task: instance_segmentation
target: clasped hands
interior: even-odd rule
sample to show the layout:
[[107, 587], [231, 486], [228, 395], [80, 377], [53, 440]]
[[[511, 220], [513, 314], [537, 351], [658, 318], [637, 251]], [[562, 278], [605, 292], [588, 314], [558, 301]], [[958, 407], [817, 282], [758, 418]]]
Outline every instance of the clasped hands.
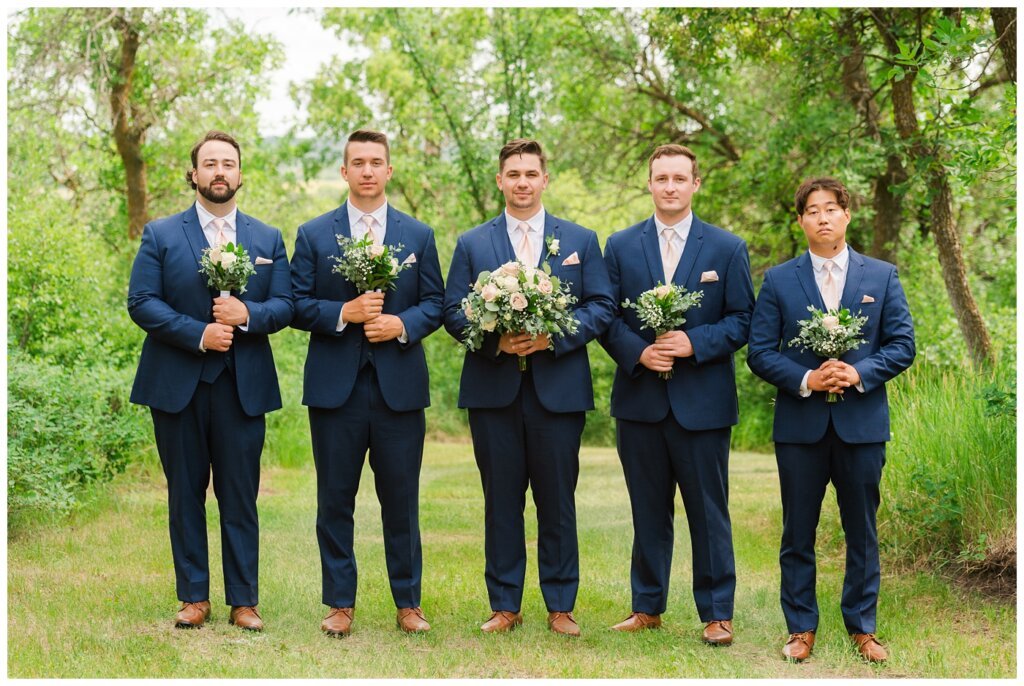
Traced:
[[213, 298], [213, 311], [214, 321], [206, 325], [203, 336], [203, 346], [205, 350], [210, 351], [226, 352], [232, 346], [234, 326], [245, 325], [249, 318], [249, 312], [246, 304], [234, 296]]
[[639, 363], [651, 370], [657, 372], [668, 372], [672, 370], [675, 357], [683, 358], [693, 356], [694, 352], [691, 341], [684, 331], [673, 330], [657, 336], [654, 343], [646, 347], [640, 356]]
[[383, 292], [368, 292], [348, 301], [343, 305], [342, 314], [343, 321], [347, 323], [362, 323], [365, 336], [370, 343], [379, 343], [398, 338], [402, 334], [404, 327], [402, 321], [398, 316], [382, 313], [385, 296]]
[[534, 339], [530, 333], [505, 333], [500, 337], [499, 344], [499, 350], [507, 354], [521, 356], [526, 356], [548, 348], [549, 344], [549, 336], [546, 334], [538, 334]]
[[812, 391], [826, 391], [842, 395], [845, 388], [858, 385], [861, 381], [860, 375], [852, 365], [839, 360], [826, 360], [820, 367], [809, 374], [807, 380], [807, 387]]

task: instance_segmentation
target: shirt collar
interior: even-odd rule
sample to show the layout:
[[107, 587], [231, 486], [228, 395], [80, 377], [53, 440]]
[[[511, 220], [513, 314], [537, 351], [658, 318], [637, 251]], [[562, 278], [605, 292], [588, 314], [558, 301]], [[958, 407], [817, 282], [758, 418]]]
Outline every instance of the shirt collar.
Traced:
[[[543, 207], [533, 216], [525, 220], [536, 233], [543, 234], [545, 221], [545, 211]], [[523, 221], [514, 217], [509, 214], [506, 207], [505, 214], [507, 228], [510, 233], [514, 232], [517, 228], [519, 223]]]
[[673, 228], [681, 239], [685, 240], [688, 236], [693, 220], [693, 214], [691, 210], [684, 218], [674, 225], [668, 225], [661, 221], [655, 213], [654, 218], [659, 235], [666, 228]]
[[[205, 230], [210, 224], [217, 217], [208, 211], [202, 204], [197, 201], [195, 206], [201, 227]], [[235, 230], [236, 224], [237, 205], [227, 214], [220, 218], [226, 222], [230, 230]]]
[[810, 256], [813, 268], [817, 273], [823, 270], [825, 261], [831, 259], [835, 266], [842, 272], [846, 272], [849, 259], [849, 248], [847, 244], [836, 256], [829, 258], [819, 256], [809, 250], [808, 252]]
[[361, 221], [363, 216], [368, 214], [374, 218], [377, 227], [385, 227], [388, 205], [386, 200], [381, 206], [371, 212], [365, 212], [353, 206], [351, 202], [346, 202], [350, 226], [354, 226]]

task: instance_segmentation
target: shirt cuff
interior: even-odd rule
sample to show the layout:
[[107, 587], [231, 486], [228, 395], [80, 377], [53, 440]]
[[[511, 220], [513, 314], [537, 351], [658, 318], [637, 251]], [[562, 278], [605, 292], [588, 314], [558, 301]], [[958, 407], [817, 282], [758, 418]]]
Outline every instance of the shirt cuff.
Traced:
[[864, 388], [862, 380], [861, 382], [857, 384], [854, 388], [861, 393], [865, 393], [865, 389]]
[[239, 330], [243, 331], [244, 332], [248, 332], [249, 322], [250, 324], [250, 319], [247, 315], [247, 317], [246, 321], [244, 325], [240, 325], [238, 326]]
[[338, 322], [336, 328], [336, 332], [342, 332], [348, 324], [343, 320], [343, 311], [345, 303], [343, 303], [341, 309], [339, 313], [339, 317]]
[[402, 344], [408, 343], [408, 336], [403, 322], [402, 330], [401, 334], [398, 336], [397, 340]]
[[809, 376], [813, 370], [808, 370], [803, 377], [801, 383], [799, 390], [799, 395], [802, 397], [806, 397], [810, 396], [812, 392], [808, 386], [808, 382]]
[[205, 335], [205, 331], [203, 337], [201, 337], [198, 347], [199, 351], [203, 353], [207, 352], [203, 342], [203, 339]]

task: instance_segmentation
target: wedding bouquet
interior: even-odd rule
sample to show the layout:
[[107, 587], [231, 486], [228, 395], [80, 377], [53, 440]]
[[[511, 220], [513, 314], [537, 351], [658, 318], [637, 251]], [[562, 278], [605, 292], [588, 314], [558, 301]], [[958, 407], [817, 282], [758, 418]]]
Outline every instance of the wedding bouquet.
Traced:
[[[789, 342], [790, 347], [800, 346], [803, 351], [809, 349], [817, 355], [832, 360], [836, 360], [849, 351], [857, 348], [867, 341], [860, 337], [862, 326], [869, 319], [865, 316], [853, 316], [847, 308], [834, 309], [823, 312], [812, 306], [808, 306], [811, 318], [798, 322], [799, 335]], [[838, 401], [839, 395], [829, 391], [826, 400], [831, 403]]]
[[249, 259], [247, 252], [241, 244], [229, 243], [222, 246], [205, 248], [202, 253], [199, 272], [207, 277], [207, 285], [220, 291], [220, 297], [228, 297], [231, 290], [237, 290], [239, 294], [245, 293], [247, 280], [257, 272]]
[[[688, 292], [686, 288], [677, 284], [663, 285], [659, 282], [656, 287], [640, 294], [635, 303], [631, 302], [628, 298], [622, 303], [622, 307], [636, 310], [638, 317], [642, 323], [641, 329], [650, 328], [659, 336], [675, 329], [685, 323], [684, 313], [694, 306], [699, 307], [704, 291]], [[673, 370], [658, 373], [661, 379], [670, 379], [673, 375]]]
[[[484, 333], [529, 333], [534, 338], [542, 334], [562, 336], [577, 333], [579, 323], [574, 319], [570, 307], [578, 300], [569, 291], [568, 285], [561, 283], [558, 277], [550, 275], [550, 267], [546, 262], [543, 269], [525, 266], [515, 260], [504, 264], [493, 272], [485, 271], [480, 273], [470, 293], [460, 302], [468, 323], [464, 330], [464, 345], [470, 350], [476, 350], [482, 345]], [[527, 364], [526, 356], [519, 356], [519, 369], [525, 371]]]
[[384, 289], [394, 290], [397, 286], [398, 273], [411, 265], [400, 264], [394, 255], [402, 251], [403, 245], [390, 246], [383, 244], [374, 244], [368, 235], [359, 240], [343, 236], [339, 234], [337, 240], [343, 256], [332, 258], [336, 263], [331, 272], [339, 274], [349, 281], [361, 292], [378, 291]]

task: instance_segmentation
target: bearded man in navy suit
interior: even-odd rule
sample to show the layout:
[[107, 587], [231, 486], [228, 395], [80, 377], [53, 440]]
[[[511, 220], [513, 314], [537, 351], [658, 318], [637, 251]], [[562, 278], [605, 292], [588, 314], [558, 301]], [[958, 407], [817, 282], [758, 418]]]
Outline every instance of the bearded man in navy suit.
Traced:
[[[728, 502], [728, 463], [731, 428], [739, 420], [733, 354], [746, 343], [754, 297], [745, 242], [727, 231], [704, 222], [692, 212], [692, 199], [701, 184], [695, 153], [682, 145], [661, 145], [650, 157], [648, 186], [655, 206], [654, 216], [610, 236], [604, 252], [617, 305], [627, 298], [635, 303], [640, 294], [660, 284], [675, 284], [703, 294], [700, 305], [687, 311], [681, 328], [659, 335], [644, 326], [634, 309], [622, 308], [600, 341], [617, 364], [610, 411], [617, 421], [617, 445], [631, 502], [634, 536], [631, 566], [632, 614], [612, 629], [628, 632], [658, 628], [666, 608], [672, 555], [674, 496], [678, 486], [686, 512], [692, 547], [693, 590], [706, 644], [731, 645], [735, 586], [735, 570]], [[667, 380], [659, 374], [674, 371]]]
[[[823, 177], [806, 180], [795, 193], [797, 219], [807, 238], [809, 251], [766, 272], [751, 322], [747, 363], [754, 373], [778, 388], [773, 429], [783, 505], [783, 530], [780, 557], [782, 606], [790, 635], [782, 651], [786, 658], [800, 662], [810, 656], [819, 622], [815, 588], [815, 533], [828, 481], [834, 484], [847, 546], [846, 569], [841, 605], [845, 627], [863, 659], [874, 663], [887, 660], [887, 652], [875, 636], [880, 573], [876, 515], [880, 500], [879, 485], [885, 460], [885, 444], [890, 438], [888, 405], [885, 384], [911, 365], [915, 356], [914, 329], [907, 302], [894, 265], [858, 254], [844, 241], [850, 216], [848, 191], [839, 180]], [[811, 351], [788, 345], [799, 333], [799, 321], [809, 318], [808, 306], [823, 310], [845, 308], [867, 319], [860, 334], [866, 342], [835, 360], [822, 360]], [[826, 402], [827, 392], [841, 395], [840, 402]]]
[[[536, 268], [546, 263], [578, 300], [572, 314], [580, 322], [576, 334], [532, 339], [529, 334], [486, 334], [481, 349], [465, 353], [458, 405], [468, 409], [473, 445], [485, 496], [485, 577], [492, 613], [481, 629], [487, 633], [509, 631], [522, 623], [521, 605], [526, 564], [524, 518], [526, 489], [531, 486], [538, 516], [538, 569], [550, 630], [562, 635], [579, 636], [579, 628], [572, 613], [579, 583], [578, 551], [574, 494], [579, 470], [579, 451], [586, 411], [594, 408], [592, 384], [586, 344], [605, 330], [614, 312], [610, 286], [595, 232], [546, 213], [541, 199], [548, 182], [546, 160], [539, 142], [519, 138], [506, 144], [500, 152], [496, 181], [506, 200], [505, 212], [459, 236], [451, 264], [444, 303], [445, 328], [461, 342], [467, 322], [461, 303], [481, 271], [492, 271], [513, 259]], [[518, 357], [528, 356], [527, 369], [520, 372]]]
[[[265, 436], [265, 413], [281, 408], [281, 398], [268, 335], [288, 326], [293, 314], [288, 264], [281, 232], [237, 210], [235, 194], [242, 184], [240, 146], [229, 134], [212, 130], [193, 147], [186, 180], [196, 192], [196, 203], [184, 212], [147, 223], [131, 273], [127, 303], [130, 316], [147, 333], [130, 401], [150, 407], [158, 450], [168, 486], [170, 535], [180, 609], [176, 617], [177, 627], [200, 627], [210, 614], [205, 498], [211, 474], [220, 513], [226, 603], [231, 606], [230, 622], [248, 630], [262, 631], [263, 623], [258, 613], [258, 520], [256, 504], [260, 474], [259, 463]], [[243, 293], [218, 298], [199, 270], [203, 249], [231, 242], [243, 245], [255, 267]]]
[[[367, 451], [381, 508], [387, 569], [399, 627], [406, 632], [424, 632], [431, 629], [420, 607], [422, 555], [418, 518], [418, 490], [425, 432], [424, 410], [429, 404], [428, 372], [422, 341], [440, 326], [444, 292], [433, 232], [428, 226], [388, 205], [385, 190], [392, 173], [387, 137], [379, 131], [359, 130], [348, 136], [341, 173], [349, 187], [349, 197], [340, 207], [299, 226], [292, 262], [292, 280], [296, 310], [293, 326], [310, 333], [303, 385], [303, 404], [308, 406], [313, 454], [317, 472], [317, 536], [322, 566], [323, 602], [330, 609], [320, 628], [329, 636], [344, 637], [351, 631], [356, 599], [357, 573], [353, 543], [353, 516], [359, 481]], [[359, 293], [354, 285], [332, 270], [341, 254], [338, 235], [389, 246], [406, 268], [399, 272], [395, 291]]]

